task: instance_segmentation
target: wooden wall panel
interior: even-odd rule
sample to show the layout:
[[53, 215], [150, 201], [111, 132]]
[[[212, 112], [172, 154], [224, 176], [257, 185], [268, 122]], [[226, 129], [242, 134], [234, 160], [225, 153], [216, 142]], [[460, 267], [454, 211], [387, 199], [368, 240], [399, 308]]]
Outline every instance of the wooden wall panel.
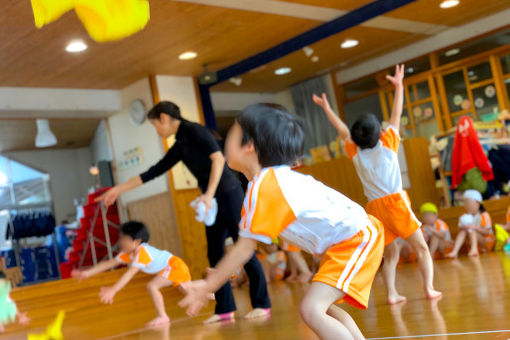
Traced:
[[418, 213], [421, 205], [427, 202], [432, 202], [439, 206], [440, 204], [440, 197], [436, 188], [436, 179], [430, 162], [430, 158], [428, 149], [429, 143], [427, 139], [423, 138], [411, 138], [405, 140], [403, 143], [406, 157], [411, 187], [407, 190], [410, 196], [413, 210]]
[[179, 256], [182, 256], [182, 252], [179, 235], [175, 215], [172, 208], [172, 199], [170, 193], [166, 192], [140, 200], [132, 202], [127, 205], [128, 216], [130, 220], [137, 220], [143, 222], [148, 226], [151, 235], [149, 243], [153, 246], [160, 249], [165, 249]]
[[205, 232], [205, 225], [196, 221], [194, 210], [190, 207], [190, 203], [202, 194], [199, 189], [191, 189], [189, 190], [175, 190], [173, 194], [175, 205], [178, 228], [181, 239], [181, 244], [183, 252], [183, 258], [190, 268], [193, 279], [199, 279], [203, 277], [207, 268], [210, 266], [207, 257], [207, 242]]

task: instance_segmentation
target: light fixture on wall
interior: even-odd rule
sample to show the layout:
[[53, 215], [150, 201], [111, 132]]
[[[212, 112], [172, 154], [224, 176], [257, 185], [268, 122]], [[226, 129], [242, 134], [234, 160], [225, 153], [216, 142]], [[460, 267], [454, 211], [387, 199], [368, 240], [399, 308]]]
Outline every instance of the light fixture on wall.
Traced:
[[53, 146], [57, 144], [57, 139], [51, 130], [49, 125], [49, 121], [46, 119], [37, 119], [36, 121], [37, 129], [37, 133], [36, 137], [35, 142], [36, 147], [41, 148], [49, 147]]
[[89, 172], [92, 176], [96, 176], [99, 175], [99, 170], [97, 166], [98, 165], [92, 164], [90, 168], [89, 167]]
[[440, 8], [445, 9], [451, 8], [456, 6], [459, 5], [460, 1], [461, 0], [445, 0], [441, 2], [440, 7]]
[[289, 67], [282, 67], [277, 69], [273, 72], [277, 75], [284, 75], [289, 73], [293, 70]]
[[354, 39], [346, 39], [345, 41], [341, 43], [341, 48], [348, 49], [346, 48], [351, 48], [357, 46], [359, 43], [359, 41]]
[[66, 47], [66, 51], [70, 53], [78, 53], [84, 51], [88, 48], [87, 44], [82, 40], [72, 40]]

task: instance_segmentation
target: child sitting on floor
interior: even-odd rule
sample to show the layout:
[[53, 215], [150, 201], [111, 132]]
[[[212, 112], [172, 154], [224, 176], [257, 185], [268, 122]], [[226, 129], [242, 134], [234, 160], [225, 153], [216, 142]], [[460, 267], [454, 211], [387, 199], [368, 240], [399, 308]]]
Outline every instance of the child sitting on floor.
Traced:
[[490, 215], [486, 212], [482, 204], [482, 195], [476, 190], [466, 190], [463, 195], [464, 201], [464, 206], [466, 210], [466, 214], [462, 215], [459, 220], [459, 231], [456, 238], [453, 251], [446, 256], [450, 258], [456, 258], [463, 244], [469, 241], [470, 245], [470, 249], [468, 256], [479, 256], [478, 243], [484, 252], [492, 250], [494, 243], [494, 235], [492, 227], [492, 223]]
[[20, 313], [17, 309], [17, 307], [15, 303], [10, 297], [11, 284], [6, 275], [3, 271], [0, 271], [0, 334], [5, 331], [5, 325], [12, 323], [17, 319], [19, 324], [23, 325], [27, 325], [30, 323], [30, 319], [26, 315], [26, 313]]
[[147, 244], [149, 237], [149, 230], [142, 222], [131, 221], [121, 225], [121, 234], [119, 242], [121, 251], [116, 258], [103, 262], [87, 270], [74, 270], [71, 275], [80, 281], [123, 264], [128, 264], [129, 268], [117, 282], [112, 287], [103, 287], [99, 295], [102, 302], [106, 304], [112, 304], [115, 296], [139, 271], [149, 274], [155, 274], [154, 278], [148, 283], [147, 287], [153, 301], [158, 316], [146, 325], [153, 327], [170, 323], [170, 319], [167, 314], [165, 309], [163, 297], [160, 291], [163, 288], [172, 286], [184, 291], [180, 285], [191, 280], [189, 269], [183, 260], [165, 250], [159, 250]]
[[264, 269], [265, 275], [268, 281], [268, 282], [275, 281], [280, 281], [284, 279], [285, 274], [287, 267], [287, 258], [284, 251], [280, 250], [278, 246], [278, 239], [274, 239], [272, 244], [266, 245], [262, 245], [259, 249], [263, 250], [260, 251], [258, 256], [261, 263]]
[[445, 222], [438, 218], [438, 208], [432, 203], [426, 203], [422, 205], [420, 210], [422, 219], [422, 230], [429, 247], [430, 254], [433, 258], [437, 251], [439, 251], [440, 256], [443, 256], [447, 247], [452, 245], [452, 238], [448, 226]]
[[321, 339], [363, 339], [363, 335], [350, 315], [334, 303], [342, 300], [361, 309], [367, 309], [371, 286], [382, 259], [384, 244], [383, 228], [379, 221], [366, 213], [363, 208], [343, 195], [310, 177], [294, 171], [289, 167], [303, 154], [304, 131], [301, 123], [292, 115], [279, 106], [272, 104], [255, 104], [249, 106], [240, 113], [229, 133], [226, 143], [226, 157], [231, 168], [243, 173], [250, 181], [244, 203], [240, 227], [239, 238], [234, 246], [207, 276], [205, 280], [190, 282], [186, 287], [186, 296], [178, 305], [187, 308], [188, 315], [195, 316], [207, 302], [207, 295], [222, 286], [239, 266], [248, 261], [258, 241], [270, 245], [273, 239], [279, 236], [286, 241], [310, 253], [323, 255], [321, 265], [301, 303], [300, 311], [305, 322]]
[[283, 240], [281, 242], [283, 251], [284, 250], [288, 260], [290, 271], [290, 275], [286, 279], [286, 281], [296, 281], [300, 283], [306, 283], [310, 281], [313, 276], [313, 274], [310, 269], [299, 248], [290, 244]]

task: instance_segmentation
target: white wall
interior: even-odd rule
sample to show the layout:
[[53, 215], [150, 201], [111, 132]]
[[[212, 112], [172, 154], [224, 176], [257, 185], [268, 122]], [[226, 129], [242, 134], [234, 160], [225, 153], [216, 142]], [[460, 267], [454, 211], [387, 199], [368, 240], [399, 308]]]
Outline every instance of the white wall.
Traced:
[[95, 133], [90, 145], [92, 161], [95, 164], [100, 161], [112, 161], [113, 157], [111, 145], [106, 125], [106, 123], [103, 119], [98, 126]]
[[87, 196], [88, 190], [94, 183], [94, 179], [89, 173], [89, 169], [92, 162], [90, 148], [81, 148], [79, 149], [53, 150], [41, 150], [9, 152], [5, 154], [7, 157], [38, 170], [48, 173], [50, 176], [50, 185], [52, 198], [54, 202], [55, 212], [57, 223], [65, 219], [70, 221], [74, 219], [76, 211], [73, 202], [74, 198], [83, 198]]
[[[150, 122], [147, 119], [141, 126], [137, 126], [131, 122], [129, 111], [129, 107], [132, 101], [136, 99], [142, 99], [149, 110], [153, 104], [150, 86], [148, 77], [141, 80], [121, 90], [121, 103], [122, 109], [113, 115], [108, 120], [108, 125], [111, 139], [114, 163], [114, 170], [116, 183], [122, 183], [133, 177], [138, 175], [145, 171], [152, 165], [161, 159], [164, 154], [163, 146], [160, 138], [157, 134]], [[122, 195], [121, 202], [124, 205], [130, 202], [138, 200], [168, 191], [167, 176], [160, 176], [160, 177], [144, 185]], [[129, 168], [119, 169], [115, 163], [123, 158], [123, 152], [136, 147], [141, 147], [143, 160], [141, 164]]]
[[185, 119], [195, 122], [200, 122], [200, 114], [198, 108], [198, 99], [195, 93], [195, 89], [192, 77], [168, 76], [158, 76], [156, 78], [156, 82], [160, 99], [162, 101], [171, 101], [180, 107], [181, 113]]
[[211, 92], [211, 99], [215, 112], [236, 110], [237, 111], [243, 110], [246, 106], [257, 103], [264, 102], [274, 102], [275, 99], [273, 94], [269, 93], [260, 93], [226, 92]]

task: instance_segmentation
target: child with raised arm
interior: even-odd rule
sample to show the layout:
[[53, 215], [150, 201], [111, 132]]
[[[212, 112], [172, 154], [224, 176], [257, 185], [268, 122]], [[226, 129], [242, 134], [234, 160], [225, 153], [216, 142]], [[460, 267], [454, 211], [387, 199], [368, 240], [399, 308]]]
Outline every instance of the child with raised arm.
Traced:
[[186, 287], [186, 297], [179, 303], [181, 307], [186, 307], [189, 315], [196, 315], [207, 302], [207, 295], [220, 287], [238, 267], [249, 259], [257, 242], [270, 244], [274, 238], [278, 237], [312, 254], [322, 254], [320, 268], [303, 299], [300, 309], [301, 315], [307, 325], [322, 339], [364, 339], [363, 335], [350, 315], [334, 303], [341, 300], [362, 309], [367, 307], [371, 286], [381, 261], [384, 244], [381, 223], [366, 213], [363, 208], [343, 195], [310, 177], [294, 171], [289, 167], [302, 155], [304, 135], [302, 127], [296, 118], [279, 106], [272, 104], [255, 104], [243, 109], [229, 133], [226, 143], [226, 155], [228, 164], [232, 169], [242, 172], [250, 181], [244, 203], [238, 240], [233, 248], [203, 280], [191, 282]]
[[387, 79], [395, 86], [395, 97], [389, 124], [389, 128], [385, 131], [381, 131], [380, 123], [374, 114], [362, 114], [354, 123], [350, 130], [332, 110], [324, 93], [321, 97], [314, 95], [313, 99], [316, 104], [321, 106], [341, 138], [345, 143], [345, 151], [352, 160], [362, 183], [368, 202], [366, 211], [381, 221], [384, 227], [385, 247], [383, 273], [388, 292], [388, 304], [394, 304], [404, 302], [406, 298], [398, 294], [395, 285], [396, 268], [399, 258], [399, 246], [393, 241], [399, 237], [407, 240], [417, 255], [420, 269], [424, 280], [423, 285], [426, 297], [430, 299], [438, 297], [442, 294], [433, 288], [433, 263], [426, 242], [420, 229], [421, 223], [416, 217], [411, 208], [411, 204], [407, 192], [403, 191], [400, 169], [397, 155], [400, 143], [399, 130], [403, 104], [403, 87], [404, 65], [397, 65], [394, 76], [387, 75]]
[[106, 304], [112, 304], [115, 296], [139, 271], [149, 274], [155, 274], [154, 278], [148, 283], [147, 288], [152, 298], [158, 316], [147, 324], [147, 326], [154, 327], [169, 324], [170, 320], [166, 312], [163, 297], [160, 291], [163, 288], [172, 286], [179, 288], [183, 293], [182, 284], [191, 280], [190, 272], [184, 261], [167, 251], [157, 249], [147, 244], [149, 237], [149, 230], [142, 222], [131, 221], [121, 225], [121, 234], [119, 242], [121, 251], [116, 258], [103, 262], [87, 270], [73, 270], [72, 277], [81, 280], [87, 279], [97, 274], [108, 270], [123, 264], [129, 265], [129, 269], [124, 274], [112, 287], [102, 287], [99, 295], [102, 302]]

